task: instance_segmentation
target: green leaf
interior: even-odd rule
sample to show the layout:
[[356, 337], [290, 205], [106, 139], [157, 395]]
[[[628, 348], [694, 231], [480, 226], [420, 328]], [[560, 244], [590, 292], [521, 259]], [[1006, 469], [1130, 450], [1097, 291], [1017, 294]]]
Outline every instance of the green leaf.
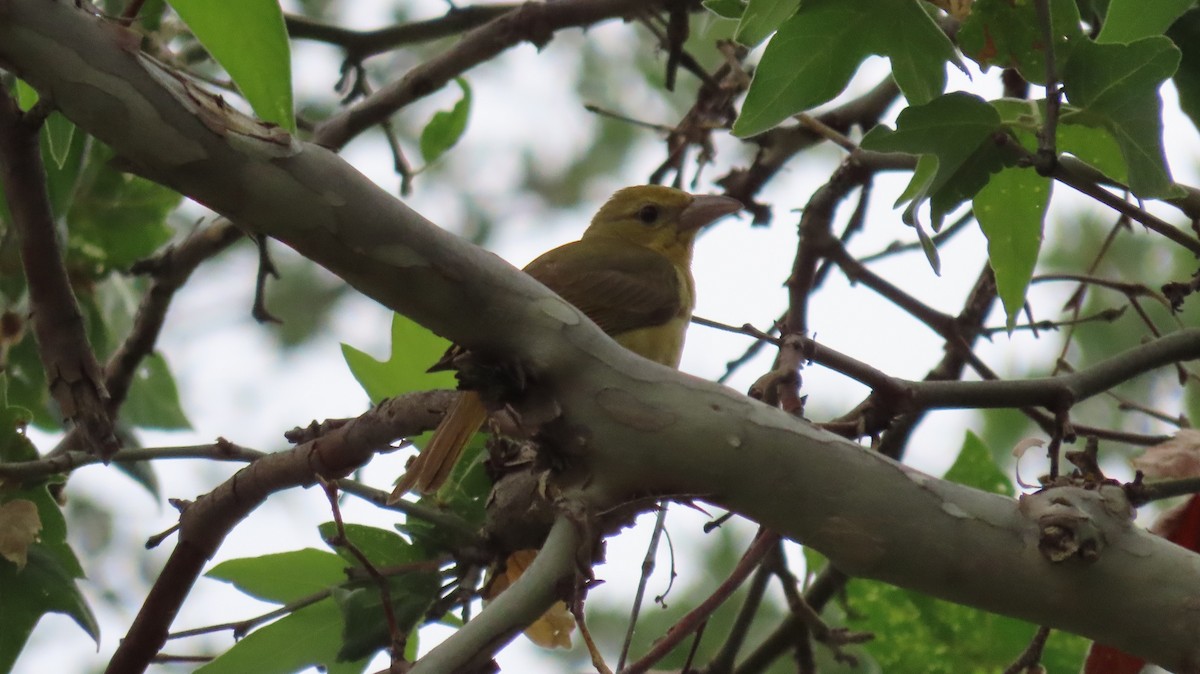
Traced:
[[1015, 490], [1012, 481], [998, 468], [992, 453], [984, 442], [973, 432], [967, 431], [962, 447], [954, 463], [944, 476], [945, 480], [1006, 496], [1014, 496]]
[[243, 674], [247, 672], [258, 674], [290, 674], [314, 666], [327, 667], [328, 674], [361, 674], [369, 662], [365, 659], [347, 663], [338, 662], [337, 656], [342, 644], [343, 622], [338, 608], [332, 599], [326, 599], [300, 609], [247, 635], [214, 660], [196, 670], [196, 674]]
[[234, 559], [220, 563], [207, 572], [206, 576], [233, 584], [242, 592], [265, 601], [285, 604], [313, 594], [346, 581], [346, 562], [336, 554], [311, 548], [264, 555], [258, 557]]
[[[384, 616], [382, 596], [379, 587], [373, 583], [357, 589], [336, 591], [334, 597], [342, 614], [344, 624], [343, 645], [338, 654], [339, 660], [353, 660], [369, 657], [391, 643], [389, 628]], [[441, 577], [437, 572], [425, 571], [401, 574], [388, 579], [388, 590], [397, 627], [402, 632], [410, 632], [423, 621], [426, 613], [439, 596]]]
[[[6, 403], [0, 407], [0, 463], [6, 463], [36, 460], [38, 456], [37, 450], [24, 432], [31, 420], [31, 413], [26, 409], [16, 406], [11, 406]], [[7, 397], [7, 375], [0, 374], [0, 382], [5, 385], [5, 397]]]
[[374, 405], [385, 399], [413, 391], [440, 388], [455, 388], [454, 374], [450, 372], [427, 373], [427, 369], [441, 357], [450, 345], [448, 341], [435, 335], [418, 324], [399, 314], [394, 314], [391, 333], [391, 355], [387, 361], [379, 361], [351, 346], [342, 343], [343, 356], [353, 376], [362, 386]]
[[[1127, 170], [1120, 148], [1111, 134], [1104, 128], [1070, 123], [1078, 109], [1069, 105], [1063, 105], [1061, 112], [1066, 118], [1056, 126], [1058, 151], [1070, 154], [1092, 166], [1114, 180], [1124, 184], [1127, 180]], [[1045, 111], [1045, 100], [1035, 101], [1016, 99], [998, 99], [990, 102], [1000, 115], [1003, 124], [1009, 128], [1029, 151], [1036, 151], [1038, 142], [1036, 134], [1042, 130]]]
[[1024, 304], [1026, 291], [1033, 274], [1041, 244], [1044, 219], [1050, 196], [1050, 179], [1039, 175], [1030, 168], [1004, 168], [989, 180], [976, 194], [973, 201], [974, 215], [987, 239], [989, 262], [995, 274], [998, 293], [1006, 310], [1008, 330], [1012, 329]]
[[437, 111], [423, 130], [420, 140], [420, 150], [426, 164], [431, 164], [457, 143], [465, 131], [472, 100], [471, 90], [465, 79], [460, 77], [455, 79], [462, 92], [462, 96], [450, 111]]
[[1175, 20], [1194, 5], [1195, 0], [1154, 0], [1150, 2], [1143, 0], [1111, 0], [1103, 25], [1096, 41], [1100, 43], [1129, 43], [1147, 37], [1162, 35]]
[[1181, 108], [1191, 120], [1194, 126], [1200, 129], [1200, 8], [1187, 11], [1167, 32], [1167, 37], [1171, 39], [1181, 51], [1182, 56], [1180, 65], [1173, 78], [1178, 92]]
[[105, 146], [96, 143], [81, 175], [74, 199], [67, 214], [68, 245], [72, 260], [76, 265], [89, 267], [96, 279], [113, 270], [124, 270], [134, 262], [151, 254], [170, 239], [172, 231], [166, 224], [167, 217], [182, 201], [181, 195], [170, 189], [136, 176], [122, 173], [112, 167], [113, 152]]
[[291, 77], [290, 47], [282, 12], [277, 0], [170, 0], [169, 3], [208, 52], [226, 71], [259, 117], [294, 133], [296, 129], [294, 116]]
[[[150, 496], [157, 501], [162, 497], [160, 488], [160, 484], [154, 462], [150, 460], [141, 460], [137, 461], [129, 461], [113, 462], [116, 469], [147, 490]], [[118, 436], [124, 449], [138, 448], [142, 446], [136, 437], [127, 432], [127, 428], [118, 426]]]
[[796, 15], [782, 24], [766, 48], [756, 71], [741, 113], [733, 127], [734, 134], [744, 137], [763, 132], [795, 114], [831, 100], [843, 90], [864, 59], [873, 54], [891, 58], [893, 76], [911, 104], [927, 103], [945, 89], [945, 63], [949, 61], [960, 66], [953, 45], [916, 0], [810, 0], [803, 3]]
[[50, 413], [50, 398], [43, 368], [33, 337], [28, 330], [23, 339], [10, 350], [6, 370], [6, 389], [10, 404], [23, 408], [32, 414], [32, 422], [36, 427], [51, 430], [62, 430], [62, 416]]
[[136, 427], [174, 430], [183, 430], [192, 428], [181, 406], [175, 381], [164, 358], [159, 353], [150, 353], [142, 361], [135, 372], [127, 400], [122, 407], [122, 419]]
[[[56, 111], [49, 114], [41, 131], [47, 140], [51, 156], [57, 168], [62, 168], [67, 160], [75, 130], [74, 125]], [[18, 79], [17, 84], [18, 102], [22, 110], [27, 110], [38, 101], [39, 95], [35, 90], [22, 80]]]
[[1128, 167], [1130, 189], [1142, 198], [1168, 198], [1182, 194], [1180, 189], [1173, 184], [1162, 147], [1162, 102], [1158, 91], [1163, 81], [1174, 73], [1180, 61], [1180, 51], [1166, 37], [1150, 37], [1128, 44], [1098, 44], [1085, 40], [1077, 44], [1062, 74], [1064, 90], [1070, 103], [1081, 110], [1062, 120], [1106, 128], [1116, 139]]
[[[879, 672], [921, 672], [925, 674], [958, 674], [962, 672], [996, 672], [1004, 670], [1024, 651], [1037, 628], [1029, 623], [930, 598], [923, 595], [877, 582], [854, 580], [847, 589], [847, 602], [851, 615], [845, 622], [851, 629], [871, 631], [876, 637], [865, 648], [879, 663]], [[1050, 635], [1040, 663], [1049, 672], [1079, 671], [1089, 641], [1057, 630]]]
[[5, 492], [0, 502], [24, 499], [35, 503], [42, 526], [38, 541], [29, 547], [26, 565], [19, 570], [14, 563], [0, 557], [0, 631], [0, 673], [9, 671], [36, 624], [44, 614], [52, 612], [68, 615], [99, 645], [99, 627], [94, 615], [79, 590], [76, 580], [83, 577], [82, 569], [74, 553], [66, 541], [66, 523], [61, 511], [45, 485]]
[[800, 4], [800, 0], [749, 0], [741, 17], [734, 38], [738, 42], [748, 47], [755, 47], [779, 28], [780, 24], [793, 15]]
[[742, 17], [747, 5], [744, 0], [705, 0], [701, 3], [705, 8], [722, 18], [738, 20]]
[[[376, 567], [391, 567], [425, 560], [428, 556], [421, 548], [410, 543], [394, 531], [360, 524], [346, 523], [344, 528], [347, 539]], [[335, 546], [331, 543], [337, 533], [336, 523], [332, 522], [324, 522], [317, 527], [323, 540], [333, 548], [338, 556], [356, 566], [361, 566], [358, 558], [341, 545]]]
[[[1045, 50], [1041, 26], [1033, 2], [1014, 2], [1010, 0], [978, 0], [971, 6], [971, 13], [958, 32], [958, 42], [964, 54], [976, 62], [986, 71], [992, 66], [1016, 69], [1028, 82], [1045, 85]], [[1069, 57], [1074, 44], [1083, 39], [1079, 10], [1073, 0], [1050, 0], [1051, 25], [1057, 66], [1060, 70]]]
[[946, 214], [964, 200], [971, 198], [988, 180], [991, 174], [1016, 161], [1011, 151], [997, 144], [992, 137], [1003, 129], [997, 110], [977, 96], [956, 92], [938, 98], [925, 105], [909, 107], [899, 114], [896, 131], [879, 124], [863, 138], [862, 148], [883, 152], [901, 152], [935, 157], [937, 164], [933, 178], [918, 170], [904, 195], [913, 195], [913, 203], [908, 212], [915, 223], [915, 213], [925, 195], [929, 195], [934, 230], [938, 229]]
[[1062, 152], [1068, 153], [1087, 163], [1112, 179], [1123, 184], [1128, 181], [1128, 170], [1120, 147], [1111, 133], [1105, 128], [1064, 123], [1057, 126], [1058, 149]]

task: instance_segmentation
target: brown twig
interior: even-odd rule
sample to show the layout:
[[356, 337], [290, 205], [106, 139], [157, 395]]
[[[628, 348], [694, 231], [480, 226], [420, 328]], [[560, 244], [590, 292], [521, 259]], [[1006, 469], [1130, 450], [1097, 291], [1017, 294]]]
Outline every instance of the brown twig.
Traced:
[[1033, 674], [1046, 671], [1040, 664], [1044, 649], [1051, 632], [1051, 628], [1044, 626], [1039, 626], [1028, 647], [1014, 663], [1004, 670], [1004, 674]]
[[441, 17], [407, 23], [369, 31], [355, 31], [299, 15], [287, 14], [285, 20], [289, 37], [323, 42], [344, 48], [347, 61], [359, 62], [371, 56], [404, 46], [422, 43], [453, 36], [482, 25], [521, 6], [515, 4], [506, 4], [470, 6], [453, 6]]
[[378, 590], [385, 621], [388, 628], [390, 643], [390, 653], [393, 664], [403, 661], [407, 633], [401, 631], [395, 616], [389, 581], [359, 547], [347, 536], [338, 500], [338, 489], [335, 483], [319, 479], [330, 506], [336, 533], [328, 542], [331, 546], [343, 548], [356, 560]]
[[638, 586], [633, 601], [629, 622], [619, 656], [617, 666], [617, 670], [622, 670], [625, 666], [635, 630], [636, 625], [649, 579], [655, 567], [655, 561], [660, 540], [665, 529], [665, 520], [668, 503], [664, 501], [660, 503], [652, 535], [641, 568], [641, 573]]
[[[120, 346], [109, 358], [104, 368], [104, 384], [109, 394], [109, 413], [116, 416], [127, 396], [138, 369], [145, 357], [152, 353], [165, 323], [167, 312], [176, 293], [187, 281], [200, 264], [225, 250], [242, 237], [242, 232], [227, 220], [221, 219], [212, 225], [195, 231], [177, 246], [169, 247], [154, 257], [135, 263], [130, 270], [132, 274], [147, 274], [153, 279], [138, 307], [131, 329]], [[50, 454], [54, 455], [77, 450], [80, 437], [72, 430]]]
[[39, 128], [49, 109], [48, 98], [39, 99], [40, 106], [28, 113], [21, 113], [16, 100], [5, 91], [0, 91], [0, 180], [20, 247], [20, 256], [27, 284], [33, 333], [50, 391], [62, 414], [81, 433], [85, 449], [105, 460], [120, 448], [108, 406], [109, 396], [99, 364], [86, 335], [83, 315], [72, 288], [57, 236], [46, 184], [39, 142]]
[[456, 77], [477, 65], [488, 61], [504, 51], [523, 42], [530, 42], [537, 46], [544, 46], [558, 30], [589, 25], [602, 21], [626, 16], [646, 8], [648, 3], [637, 0], [563, 0], [555, 3], [526, 3], [500, 15], [470, 32], [447, 51], [414, 67], [399, 80], [388, 85], [346, 110], [322, 122], [313, 133], [313, 142], [331, 148], [340, 148], [364, 130], [379, 123], [410, 103], [440, 89]]
[[413, 435], [434, 428], [440, 415], [429, 411], [428, 395], [419, 393], [391, 399], [326, 436], [288, 451], [271, 454], [244, 468], [211, 492], [202, 496], [182, 512], [180, 520], [181, 527], [177, 544], [106, 670], [110, 674], [142, 671], [163, 645], [169, 627], [207, 560], [212, 557], [230, 530], [270, 495], [284, 489], [311, 484], [320, 479], [328, 480], [342, 478], [363, 464], [397, 437]]
[[1051, 175], [1057, 162], [1056, 135], [1062, 92], [1059, 86], [1055, 55], [1056, 42], [1054, 38], [1052, 22], [1048, 0], [1033, 0], [1044, 54], [1044, 69], [1046, 96], [1046, 112], [1042, 127], [1038, 133], [1038, 143], [1036, 168], [1040, 174], [1046, 176]]
[[620, 670], [618, 674], [642, 674], [668, 654], [685, 638], [699, 628], [718, 607], [723, 604], [759, 564], [764, 557], [779, 539], [777, 534], [762, 530], [758, 535], [731, 573], [711, 595], [690, 611], [673, 626], [664, 637], [657, 641], [647, 654], [627, 667]]

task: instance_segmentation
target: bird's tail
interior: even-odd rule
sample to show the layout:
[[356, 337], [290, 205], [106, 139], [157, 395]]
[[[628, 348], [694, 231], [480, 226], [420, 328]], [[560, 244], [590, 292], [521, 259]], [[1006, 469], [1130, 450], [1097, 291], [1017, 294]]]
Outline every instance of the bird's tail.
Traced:
[[464, 391], [447, 412], [427, 446], [410, 464], [398, 481], [388, 502], [398, 501], [402, 495], [413, 488], [422, 494], [432, 493], [445, 483], [474, 433], [482, 427], [487, 418], [487, 411], [479, 395], [472, 391]]

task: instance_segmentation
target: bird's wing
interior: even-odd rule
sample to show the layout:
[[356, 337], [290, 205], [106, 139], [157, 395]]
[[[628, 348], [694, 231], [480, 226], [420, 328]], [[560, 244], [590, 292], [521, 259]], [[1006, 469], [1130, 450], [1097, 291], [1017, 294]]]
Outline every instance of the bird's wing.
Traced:
[[690, 289], [681, 287], [680, 275], [673, 264], [664, 256], [647, 248], [618, 241], [611, 242], [592, 240], [567, 244], [546, 253], [529, 264], [525, 271], [582, 311], [609, 335], [617, 335], [630, 330], [660, 325], [685, 312], [690, 304]]

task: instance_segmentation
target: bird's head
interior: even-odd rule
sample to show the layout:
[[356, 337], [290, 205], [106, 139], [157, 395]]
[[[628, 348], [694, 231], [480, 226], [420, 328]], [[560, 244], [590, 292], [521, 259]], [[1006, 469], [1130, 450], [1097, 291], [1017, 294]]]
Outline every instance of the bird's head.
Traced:
[[729, 197], [710, 195], [695, 195], [665, 186], [653, 185], [643, 185], [620, 189], [597, 212], [583, 238], [615, 238], [656, 250], [678, 261], [690, 260], [691, 250], [697, 231], [721, 217], [741, 210], [743, 206], [738, 200]]

